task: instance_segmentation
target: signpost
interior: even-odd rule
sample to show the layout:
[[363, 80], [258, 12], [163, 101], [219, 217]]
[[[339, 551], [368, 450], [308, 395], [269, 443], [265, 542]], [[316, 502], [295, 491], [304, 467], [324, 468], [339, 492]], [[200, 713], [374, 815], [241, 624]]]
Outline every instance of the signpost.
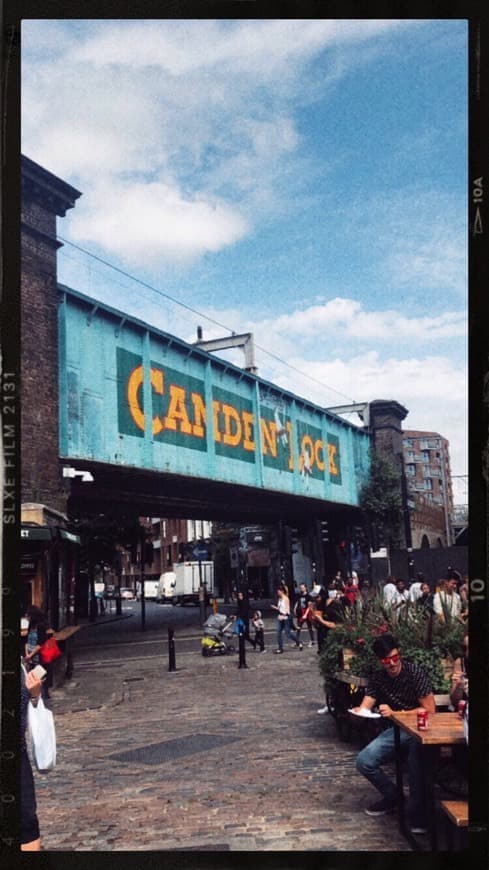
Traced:
[[198, 561], [199, 567], [199, 592], [200, 614], [201, 626], [206, 619], [206, 588], [202, 581], [202, 561], [208, 558], [208, 549], [204, 542], [199, 542], [193, 547], [192, 552], [194, 558]]

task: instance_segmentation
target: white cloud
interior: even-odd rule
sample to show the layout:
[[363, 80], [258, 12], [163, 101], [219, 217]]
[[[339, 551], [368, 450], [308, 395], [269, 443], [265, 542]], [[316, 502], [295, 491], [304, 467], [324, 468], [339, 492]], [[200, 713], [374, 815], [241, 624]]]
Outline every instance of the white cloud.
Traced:
[[408, 316], [394, 310], [367, 311], [361, 302], [343, 297], [337, 297], [327, 302], [296, 310], [257, 324], [257, 333], [269, 336], [273, 334], [287, 341], [293, 339], [294, 344], [307, 343], [319, 333], [330, 335], [329, 344], [342, 339], [353, 339], [364, 342], [375, 340], [383, 343], [408, 341], [413, 342], [430, 342], [442, 339], [465, 337], [467, 328], [465, 311], [450, 311], [430, 316]]
[[[87, 200], [101, 200], [101, 190], [111, 183], [115, 193], [105, 202], [104, 224], [119, 226], [119, 215], [108, 215], [108, 202], [120, 203], [129, 174], [150, 185], [155, 179], [176, 190], [176, 196], [184, 203], [197, 199], [211, 207], [218, 198], [221, 221], [211, 215], [212, 238], [199, 242], [205, 218], [201, 208], [197, 220], [197, 239], [184, 245], [178, 226], [161, 246], [159, 234], [147, 234], [146, 255], [152, 238], [156, 245], [150, 256], [154, 262], [181, 260], [185, 247], [192, 256], [218, 249], [213, 242], [221, 239], [224, 246], [250, 232], [272, 213], [297, 206], [302, 174], [299, 169], [301, 139], [294, 116], [295, 106], [310, 98], [308, 85], [302, 74], [317, 55], [329, 49], [328, 68], [320, 80], [323, 95], [330, 79], [334, 84], [376, 44], [391, 50], [386, 36], [398, 29], [408, 30], [424, 24], [412, 21], [260, 20], [215, 21], [207, 20], [88, 21], [84, 22], [28, 21], [23, 23], [23, 151], [47, 168], [79, 187], [85, 195], [77, 205], [77, 218], [66, 226], [86, 226], [93, 215]], [[134, 259], [142, 245], [136, 232], [132, 251], [129, 233], [124, 234], [127, 254]], [[227, 233], [222, 225], [228, 215], [231, 225]], [[196, 230], [193, 222], [189, 227], [189, 235]], [[46, 53], [38, 50], [45, 43]]]
[[[467, 372], [465, 366], [458, 365], [447, 356], [431, 355], [403, 358], [399, 356], [382, 357], [376, 350], [346, 359], [321, 360], [317, 358], [313, 361], [296, 356], [287, 361], [296, 368], [333, 389], [327, 390], [290, 369], [271, 363], [270, 379], [297, 394], [305, 396], [323, 406], [345, 405], [346, 400], [339, 393], [358, 402], [380, 399], [395, 399], [410, 411], [402, 427], [438, 432], [449, 439], [452, 474], [467, 474]], [[352, 416], [352, 422], [359, 422], [358, 417]], [[258, 372], [264, 377], [263, 367]]]
[[71, 225], [71, 234], [77, 241], [99, 246], [124, 261], [159, 261], [167, 255], [176, 261], [190, 259], [207, 252], [215, 252], [241, 238], [247, 230], [246, 222], [237, 211], [216, 200], [212, 201], [203, 195], [196, 194], [190, 198], [184, 198], [177, 187], [161, 183], [124, 183], [115, 190], [110, 186], [100, 185], [95, 192], [87, 196], [87, 206], [83, 212], [75, 212]]
[[92, 36], [74, 52], [74, 61], [103, 66], [122, 64], [137, 67], [157, 66], [176, 77], [211, 68], [230, 69], [262, 79], [263, 75], [276, 74], [295, 60], [308, 59], [329, 45], [358, 44], [401, 27], [412, 26], [416, 23], [397, 20], [302, 20], [296, 19], [291, 28], [289, 20], [212, 21], [208, 20], [159, 22], [152, 21], [122, 22], [111, 24], [100, 33]]

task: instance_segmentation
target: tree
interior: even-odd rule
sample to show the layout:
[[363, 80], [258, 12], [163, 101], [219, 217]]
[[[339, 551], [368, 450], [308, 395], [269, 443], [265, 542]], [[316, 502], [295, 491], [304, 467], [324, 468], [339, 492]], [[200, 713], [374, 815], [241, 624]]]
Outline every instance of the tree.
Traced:
[[372, 449], [369, 477], [362, 488], [360, 494], [360, 505], [371, 533], [371, 541], [374, 550], [378, 548], [374, 544], [382, 546], [381, 539], [385, 545], [398, 546], [402, 538], [402, 501], [400, 472], [389, 457]]

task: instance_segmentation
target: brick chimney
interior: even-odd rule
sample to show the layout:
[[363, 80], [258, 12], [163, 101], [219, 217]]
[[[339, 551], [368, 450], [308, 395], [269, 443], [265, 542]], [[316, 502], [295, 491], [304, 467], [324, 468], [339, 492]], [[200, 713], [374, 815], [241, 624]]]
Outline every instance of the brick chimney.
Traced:
[[58, 327], [57, 252], [61, 244], [56, 237], [56, 218], [65, 216], [67, 210], [73, 207], [81, 193], [25, 156], [21, 157], [21, 376], [22, 387], [21, 430], [21, 501], [42, 503], [57, 511], [65, 512], [66, 502], [58, 467]]

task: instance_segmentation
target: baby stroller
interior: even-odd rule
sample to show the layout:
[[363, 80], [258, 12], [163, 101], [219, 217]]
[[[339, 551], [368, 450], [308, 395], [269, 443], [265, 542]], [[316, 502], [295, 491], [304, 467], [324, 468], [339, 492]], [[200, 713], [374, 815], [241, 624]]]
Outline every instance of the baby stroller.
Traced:
[[221, 614], [217, 613], [209, 616], [203, 625], [204, 631], [204, 635], [201, 640], [202, 655], [206, 657], [216, 655], [224, 655], [236, 652], [232, 641], [233, 633], [229, 630], [233, 623], [233, 619]]

